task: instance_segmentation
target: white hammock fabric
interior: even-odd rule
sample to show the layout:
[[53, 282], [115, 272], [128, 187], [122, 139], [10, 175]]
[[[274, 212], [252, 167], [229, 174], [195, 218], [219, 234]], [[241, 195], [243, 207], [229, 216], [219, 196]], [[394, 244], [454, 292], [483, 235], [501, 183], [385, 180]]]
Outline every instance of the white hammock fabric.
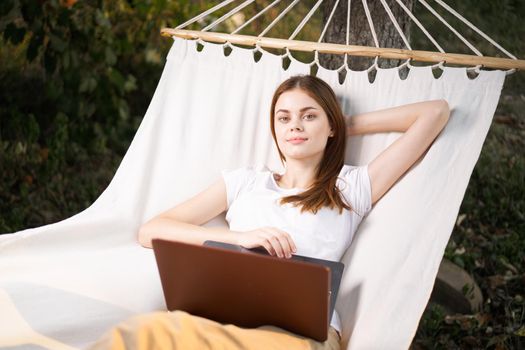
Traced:
[[[85, 348], [115, 324], [135, 314], [166, 309], [152, 249], [142, 248], [135, 240], [140, 223], [200, 192], [218, 178], [222, 169], [264, 164], [276, 171], [283, 171], [269, 130], [269, 111], [272, 94], [281, 81], [292, 75], [309, 72], [309, 65], [293, 59], [287, 71], [283, 69], [280, 57], [264, 51], [260, 61], [255, 62], [251, 50], [234, 47], [230, 55], [224, 56], [222, 45], [209, 43], [198, 53], [196, 42], [175, 38], [161, 78], [145, 117], [110, 185], [88, 209], [61, 222], [0, 236], [0, 348], [31, 344], [54, 349]], [[424, 156], [375, 206], [362, 223], [343, 259], [346, 267], [336, 306], [343, 325], [342, 349], [407, 349], [410, 344], [428, 300], [467, 185], [490, 125], [505, 77], [504, 71], [481, 71], [477, 79], [469, 80], [465, 68], [446, 68], [439, 79], [434, 78], [429, 67], [414, 67], [406, 80], [400, 80], [397, 69], [379, 69], [374, 83], [369, 83], [367, 73], [349, 71], [343, 84], [339, 84], [337, 73], [320, 67], [317, 75], [329, 83], [340, 99], [345, 115], [430, 99], [445, 98], [452, 108], [451, 120]], [[398, 132], [349, 137], [346, 164], [362, 165], [370, 161], [398, 137]], [[223, 214], [204, 225], [226, 225]]]

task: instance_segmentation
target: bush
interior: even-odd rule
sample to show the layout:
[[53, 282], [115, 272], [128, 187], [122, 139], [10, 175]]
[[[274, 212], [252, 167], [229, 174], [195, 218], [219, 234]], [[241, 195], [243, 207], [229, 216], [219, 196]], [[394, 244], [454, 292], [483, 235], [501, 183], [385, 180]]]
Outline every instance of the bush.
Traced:
[[165, 18], [180, 20], [192, 5], [188, 0], [168, 4], [164, 1], [154, 1], [147, 5], [141, 1], [67, 1], [7, 0], [0, 4], [0, 28], [4, 34], [0, 41], [0, 85], [10, 88], [0, 90], [0, 162], [3, 166], [0, 181], [0, 232], [10, 232], [59, 220], [72, 215], [88, 206], [108, 183], [127, 148], [145, 112], [161, 73], [171, 40], [160, 37], [158, 29], [166, 25]]

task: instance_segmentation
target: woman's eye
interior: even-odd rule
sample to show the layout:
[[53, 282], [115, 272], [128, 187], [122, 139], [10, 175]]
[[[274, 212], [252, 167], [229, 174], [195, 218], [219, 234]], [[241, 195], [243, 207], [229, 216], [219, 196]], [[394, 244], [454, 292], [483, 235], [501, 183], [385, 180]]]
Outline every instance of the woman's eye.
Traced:
[[[313, 115], [305, 115], [304, 118], [308, 119], [306, 120], [311, 120], [315, 118], [317, 116]], [[288, 117], [284, 116], [276, 118], [280, 121], [287, 121], [288, 119]]]

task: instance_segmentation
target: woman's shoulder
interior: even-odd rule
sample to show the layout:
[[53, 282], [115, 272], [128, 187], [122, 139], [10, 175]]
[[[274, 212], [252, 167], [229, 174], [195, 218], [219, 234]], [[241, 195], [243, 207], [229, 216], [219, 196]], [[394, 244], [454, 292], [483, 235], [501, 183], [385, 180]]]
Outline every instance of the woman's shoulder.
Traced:
[[340, 171], [339, 175], [339, 179], [340, 178], [344, 179], [350, 176], [353, 177], [357, 177], [365, 172], [367, 173], [368, 171], [368, 164], [360, 165], [356, 165], [344, 164]]
[[368, 164], [366, 163], [361, 165], [355, 164], [344, 164], [342, 168], [341, 167], [341, 171], [347, 170], [350, 171], [355, 169], [364, 168], [368, 167]]
[[370, 211], [372, 206], [371, 199], [371, 188], [370, 179], [368, 171], [368, 164], [360, 165], [350, 165], [344, 164], [338, 177], [338, 186], [345, 196], [357, 211], [359, 213], [363, 215]]

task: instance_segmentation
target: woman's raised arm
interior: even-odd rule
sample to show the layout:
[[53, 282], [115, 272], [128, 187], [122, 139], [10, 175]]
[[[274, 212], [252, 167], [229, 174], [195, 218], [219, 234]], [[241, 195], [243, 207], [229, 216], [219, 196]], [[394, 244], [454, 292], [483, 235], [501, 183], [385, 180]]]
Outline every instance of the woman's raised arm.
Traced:
[[372, 203], [377, 202], [392, 186], [421, 156], [429, 147], [447, 123], [450, 115], [448, 103], [444, 100], [434, 100], [405, 105], [347, 117], [347, 135], [356, 135], [360, 134], [395, 131], [404, 133], [373, 160], [369, 163], [368, 168], [371, 183], [372, 195]]

